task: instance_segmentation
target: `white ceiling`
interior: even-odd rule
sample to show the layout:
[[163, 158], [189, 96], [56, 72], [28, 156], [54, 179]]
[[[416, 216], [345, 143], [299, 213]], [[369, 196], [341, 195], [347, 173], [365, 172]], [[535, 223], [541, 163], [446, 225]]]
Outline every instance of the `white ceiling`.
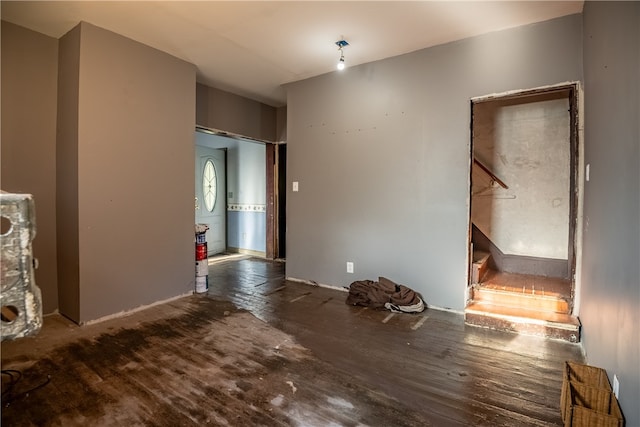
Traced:
[[583, 1], [406, 1], [252, 1], [4, 1], [0, 2], [2, 19], [57, 38], [62, 36], [82, 20], [120, 34], [197, 65], [199, 82], [276, 106], [285, 105], [286, 99], [283, 84], [334, 71], [339, 56], [335, 42], [343, 36], [351, 45], [344, 49], [347, 66], [365, 63], [468, 37], [582, 12]]

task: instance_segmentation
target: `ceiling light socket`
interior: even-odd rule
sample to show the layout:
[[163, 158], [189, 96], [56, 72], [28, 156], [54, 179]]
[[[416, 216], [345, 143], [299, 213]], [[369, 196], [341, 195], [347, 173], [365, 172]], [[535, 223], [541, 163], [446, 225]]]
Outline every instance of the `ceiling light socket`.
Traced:
[[338, 51], [340, 52], [340, 56], [339, 60], [337, 64], [337, 69], [342, 71], [345, 67], [345, 63], [344, 54], [343, 48], [349, 45], [349, 44], [346, 40], [342, 39], [334, 43], [338, 46]]

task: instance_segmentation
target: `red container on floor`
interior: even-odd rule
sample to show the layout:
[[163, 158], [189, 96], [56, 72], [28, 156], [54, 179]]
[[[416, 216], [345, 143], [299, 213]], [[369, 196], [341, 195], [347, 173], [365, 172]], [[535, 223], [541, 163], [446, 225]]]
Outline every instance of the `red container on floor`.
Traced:
[[207, 248], [207, 244], [206, 242], [204, 243], [196, 243], [196, 251], [195, 249], [196, 255], [196, 261], [199, 261], [207, 259], [207, 252], [208, 252]]

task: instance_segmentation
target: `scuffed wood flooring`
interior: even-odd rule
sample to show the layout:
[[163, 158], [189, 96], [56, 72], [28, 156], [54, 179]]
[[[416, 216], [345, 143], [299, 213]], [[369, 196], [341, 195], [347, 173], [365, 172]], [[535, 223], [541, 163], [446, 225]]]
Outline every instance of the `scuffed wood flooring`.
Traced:
[[[210, 293], [182, 298], [121, 318], [79, 328], [58, 315], [46, 317], [44, 328], [37, 337], [2, 343], [2, 369], [20, 369], [23, 378], [6, 394], [8, 376], [3, 375], [2, 425], [119, 426], [123, 425], [338, 426], [451, 426], [455, 425], [524, 426], [561, 425], [559, 406], [562, 365], [565, 360], [583, 361], [579, 345], [465, 326], [462, 315], [429, 309], [417, 315], [398, 314], [345, 305], [346, 293], [284, 280], [284, 263], [251, 258], [241, 258], [210, 264]], [[22, 392], [45, 382], [50, 375], [49, 383], [26, 395]]]

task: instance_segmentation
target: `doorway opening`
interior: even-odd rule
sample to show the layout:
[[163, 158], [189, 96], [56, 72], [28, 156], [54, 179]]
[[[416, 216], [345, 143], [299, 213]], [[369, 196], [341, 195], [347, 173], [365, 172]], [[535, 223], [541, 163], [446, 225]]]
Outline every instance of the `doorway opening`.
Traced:
[[[471, 163], [468, 303], [465, 312], [468, 323], [494, 327], [499, 324], [515, 327], [504, 318], [520, 317], [544, 324], [538, 334], [575, 341], [579, 340], [579, 324], [572, 314], [575, 291], [577, 211], [578, 205], [577, 179], [578, 173], [577, 86], [571, 84], [471, 100]], [[545, 322], [565, 323], [570, 325], [561, 331], [552, 331]], [[522, 329], [531, 332], [533, 328], [525, 319]]]
[[283, 152], [275, 144], [203, 128], [197, 126], [195, 138], [195, 177], [196, 223], [204, 223], [208, 225], [207, 238], [209, 256], [224, 254], [240, 254], [271, 258], [284, 258], [284, 241], [280, 245], [277, 239], [281, 234], [279, 230], [286, 227], [285, 220], [278, 210], [285, 212], [285, 197], [279, 197], [280, 180], [287, 180], [277, 154]]

